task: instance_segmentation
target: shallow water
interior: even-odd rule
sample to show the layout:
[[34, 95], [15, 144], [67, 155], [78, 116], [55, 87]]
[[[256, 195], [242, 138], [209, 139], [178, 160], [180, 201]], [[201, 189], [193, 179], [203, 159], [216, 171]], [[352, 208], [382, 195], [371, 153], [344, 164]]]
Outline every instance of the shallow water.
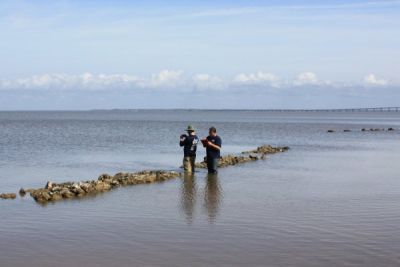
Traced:
[[[0, 192], [16, 192], [22, 187], [42, 187], [47, 180], [60, 181], [94, 179], [103, 172], [113, 173], [146, 169], [164, 169], [177, 170], [181, 160], [181, 150], [178, 146], [178, 137], [189, 123], [197, 126], [199, 136], [204, 136], [211, 125], [216, 126], [223, 140], [223, 153], [237, 153], [261, 144], [286, 145], [292, 147], [288, 152], [269, 156], [267, 160], [221, 169], [217, 176], [209, 176], [201, 169], [194, 175], [162, 183], [121, 188], [98, 196], [79, 200], [63, 201], [41, 206], [28, 197], [0, 201], [0, 266], [280, 266], [400, 266], [400, 166], [400, 132], [360, 132], [361, 128], [400, 128], [400, 113], [271, 113], [259, 111], [177, 111], [103, 111], [81, 112], [0, 112]], [[327, 129], [351, 129], [350, 133], [339, 132], [328, 134]], [[197, 157], [205, 156], [201, 148]]]

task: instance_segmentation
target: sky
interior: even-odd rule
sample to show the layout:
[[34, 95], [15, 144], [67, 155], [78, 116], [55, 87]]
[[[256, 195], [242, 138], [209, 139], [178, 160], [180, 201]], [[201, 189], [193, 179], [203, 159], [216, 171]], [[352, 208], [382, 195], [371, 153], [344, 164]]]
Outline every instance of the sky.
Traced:
[[216, 109], [331, 108], [399, 106], [400, 94], [400, 1], [393, 0], [369, 1], [352, 0], [342, 1], [268, 1], [256, 0], [242, 1], [150, 1], [83, 1], [74, 0], [54, 1], [0, 0], [0, 110], [65, 110], [149, 108], [197, 108]]

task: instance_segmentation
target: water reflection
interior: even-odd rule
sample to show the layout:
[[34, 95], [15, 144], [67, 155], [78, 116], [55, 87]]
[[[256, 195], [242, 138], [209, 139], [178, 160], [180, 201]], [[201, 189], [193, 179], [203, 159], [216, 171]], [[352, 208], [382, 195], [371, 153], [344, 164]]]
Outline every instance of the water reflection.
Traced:
[[216, 222], [215, 221], [215, 220], [218, 214], [220, 205], [222, 198], [222, 192], [220, 184], [218, 178], [217, 174], [208, 174], [207, 177], [207, 181], [204, 192], [204, 206], [206, 209], [208, 215], [208, 219], [210, 223]]
[[186, 219], [188, 223], [192, 223], [193, 221], [193, 217], [194, 209], [196, 201], [196, 197], [197, 187], [194, 175], [193, 173], [185, 173], [182, 181], [181, 200], [181, 208], [185, 215]]
[[220, 184], [218, 178], [217, 174], [208, 174], [205, 178], [206, 182], [204, 186], [204, 190], [199, 192], [197, 184], [195, 175], [190, 173], [185, 173], [182, 180], [181, 193], [181, 209], [184, 214], [186, 219], [189, 224], [193, 223], [197, 199], [203, 199], [202, 205], [206, 212], [210, 223], [214, 223], [219, 212], [221, 201], [222, 203], [222, 189]]

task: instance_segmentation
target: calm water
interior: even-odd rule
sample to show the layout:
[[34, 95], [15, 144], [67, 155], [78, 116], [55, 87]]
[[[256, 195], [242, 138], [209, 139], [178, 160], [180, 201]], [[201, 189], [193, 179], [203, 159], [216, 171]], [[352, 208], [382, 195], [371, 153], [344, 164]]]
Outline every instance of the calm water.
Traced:
[[[290, 152], [270, 156], [268, 160], [222, 169], [217, 176], [209, 176], [202, 170], [193, 175], [158, 184], [127, 187], [86, 199], [59, 202], [45, 206], [38, 205], [30, 197], [0, 201], [0, 266], [263, 266], [400, 266], [400, 132], [360, 132], [361, 128], [400, 128], [400, 113], [271, 113], [259, 111], [179, 111], [104, 111], [82, 112], [0, 112], [0, 192], [16, 192], [21, 187], [42, 187], [47, 180], [60, 181], [95, 179], [99, 174], [148, 169], [178, 170], [181, 160], [181, 150], [178, 145], [178, 138], [189, 123], [197, 126], [199, 136], [205, 136], [210, 125], [216, 126], [223, 141], [223, 154], [236, 153], [263, 144], [291, 146]], [[326, 133], [327, 129], [351, 129], [350, 133]], [[205, 156], [201, 148], [198, 157]]]

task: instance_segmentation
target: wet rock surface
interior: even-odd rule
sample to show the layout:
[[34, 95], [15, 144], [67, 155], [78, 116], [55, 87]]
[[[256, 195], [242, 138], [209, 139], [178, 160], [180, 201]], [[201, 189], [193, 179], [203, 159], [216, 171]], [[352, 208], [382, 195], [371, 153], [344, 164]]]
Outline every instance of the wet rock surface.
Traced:
[[[245, 156], [243, 156], [227, 155], [220, 158], [218, 164], [219, 167], [226, 167], [249, 162], [254, 161], [261, 159], [265, 159], [267, 154], [273, 154], [286, 151], [290, 148], [288, 147], [273, 147], [269, 145], [265, 145], [263, 146], [257, 147], [257, 149], [249, 151], [245, 151], [240, 154], [249, 154]], [[196, 168], [207, 168], [206, 157], [203, 162], [197, 163], [196, 164]]]
[[[21, 188], [18, 194], [22, 197], [29, 193], [30, 195], [36, 202], [44, 204], [51, 201], [57, 201], [67, 199], [81, 198], [87, 196], [109, 191], [117, 187], [151, 183], [161, 182], [182, 176], [182, 173], [171, 171], [153, 170], [151, 171], [144, 171], [132, 173], [123, 173], [121, 172], [114, 175], [105, 174], [101, 174], [97, 180], [92, 180], [77, 182], [56, 183], [49, 180], [43, 188], [33, 189], [27, 189]], [[263, 145], [254, 150], [241, 152], [242, 155], [228, 155], [219, 159], [219, 167], [225, 167], [248, 162], [255, 161], [261, 159], [265, 159], [267, 154], [272, 154], [287, 151], [290, 147], [274, 147], [267, 145]], [[1, 194], [0, 198], [15, 198], [16, 194], [10, 193], [12, 194]], [[207, 168], [206, 162], [195, 163], [197, 168]]]
[[257, 147], [257, 149], [249, 151], [245, 151], [241, 153], [244, 154], [252, 154], [250, 153], [257, 154], [272, 154], [280, 152], [284, 152], [290, 149], [286, 146], [282, 147], [273, 147], [269, 145], [265, 145], [263, 146]]
[[[117, 187], [122, 186], [141, 184], [159, 182], [171, 179], [180, 176], [180, 173], [172, 171], [141, 171], [143, 172], [131, 173], [118, 173], [113, 176], [106, 174], [100, 175], [97, 180], [93, 180], [74, 183], [73, 182], [59, 183], [48, 182], [44, 188], [30, 190], [30, 195], [36, 201], [40, 203], [46, 203], [50, 201], [55, 201], [64, 199], [79, 198], [83, 197], [87, 195], [92, 195], [98, 193], [105, 192]], [[26, 190], [21, 189], [20, 191], [26, 192]]]
[[0, 199], [14, 199], [16, 198], [16, 194], [14, 193], [3, 193], [1, 194], [0, 195]]

